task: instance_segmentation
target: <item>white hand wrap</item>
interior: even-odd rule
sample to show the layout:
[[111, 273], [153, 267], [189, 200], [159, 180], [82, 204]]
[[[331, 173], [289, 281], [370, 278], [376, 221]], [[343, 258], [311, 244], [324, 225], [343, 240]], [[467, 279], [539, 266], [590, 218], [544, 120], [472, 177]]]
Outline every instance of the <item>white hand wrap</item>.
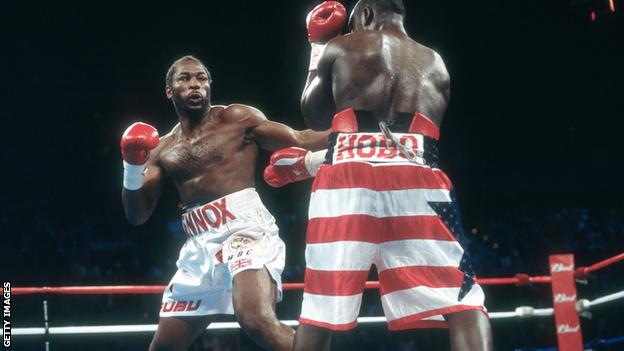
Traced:
[[311, 43], [311, 55], [310, 60], [309, 71], [313, 71], [317, 70], [317, 68], [318, 62], [324, 49], [326, 45], [327, 44]]
[[314, 152], [308, 152], [305, 157], [304, 164], [309, 173], [313, 178], [317, 173], [320, 166], [325, 160], [327, 149]]
[[123, 185], [127, 190], [133, 191], [142, 188], [144, 181], [145, 164], [141, 165], [136, 165], [130, 164], [125, 161], [123, 161], [124, 172]]

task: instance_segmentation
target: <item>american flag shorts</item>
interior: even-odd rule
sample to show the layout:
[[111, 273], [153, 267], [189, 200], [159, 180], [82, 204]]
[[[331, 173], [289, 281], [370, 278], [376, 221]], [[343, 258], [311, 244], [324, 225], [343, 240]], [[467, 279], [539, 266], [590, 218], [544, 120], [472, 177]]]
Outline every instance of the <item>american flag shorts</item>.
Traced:
[[480, 310], [486, 313], [483, 290], [475, 281], [474, 271], [459, 241], [463, 235], [459, 213], [452, 191], [452, 185], [445, 173], [439, 169], [407, 162], [372, 163], [368, 162], [346, 162], [322, 165], [313, 183], [307, 232], [305, 285], [300, 323], [336, 330], [347, 330], [355, 328], [365, 285], [371, 267], [374, 263], [379, 274], [381, 303], [391, 331], [419, 328], [447, 328], [443, 315], [468, 310]]

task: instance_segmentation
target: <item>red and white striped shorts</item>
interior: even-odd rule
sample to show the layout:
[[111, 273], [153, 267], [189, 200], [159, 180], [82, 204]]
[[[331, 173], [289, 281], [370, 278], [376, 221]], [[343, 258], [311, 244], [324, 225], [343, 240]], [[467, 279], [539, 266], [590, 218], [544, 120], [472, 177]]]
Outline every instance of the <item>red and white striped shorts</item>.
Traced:
[[371, 266], [375, 264], [379, 273], [381, 301], [390, 331], [418, 328], [442, 328], [448, 327], [442, 315], [468, 310], [480, 310], [485, 312], [483, 290], [474, 280], [474, 274], [468, 258], [457, 239], [461, 226], [458, 209], [452, 195], [451, 182], [441, 169], [407, 162], [335, 162], [337, 146], [334, 152], [334, 164], [321, 166], [314, 182], [311, 197], [307, 235], [305, 286], [300, 323], [322, 327], [333, 330], [347, 330], [355, 328], [365, 285]]

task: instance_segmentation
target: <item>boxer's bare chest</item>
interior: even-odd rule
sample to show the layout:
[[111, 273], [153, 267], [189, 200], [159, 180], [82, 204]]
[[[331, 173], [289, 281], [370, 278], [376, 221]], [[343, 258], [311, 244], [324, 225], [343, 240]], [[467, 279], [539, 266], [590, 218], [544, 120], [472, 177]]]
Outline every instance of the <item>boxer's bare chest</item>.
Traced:
[[161, 151], [159, 161], [167, 173], [174, 181], [181, 182], [204, 175], [213, 168], [222, 166], [226, 163], [235, 158], [237, 153], [246, 151], [242, 148], [245, 138], [245, 129], [237, 124], [216, 121], [200, 126], [188, 135], [176, 134], [170, 144]]

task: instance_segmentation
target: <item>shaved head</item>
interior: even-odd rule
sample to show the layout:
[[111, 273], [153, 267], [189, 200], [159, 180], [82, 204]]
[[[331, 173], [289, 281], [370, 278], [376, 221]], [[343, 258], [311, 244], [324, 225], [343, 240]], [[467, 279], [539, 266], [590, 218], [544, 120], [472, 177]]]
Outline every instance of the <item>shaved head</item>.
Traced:
[[402, 28], [404, 18], [406, 13], [404, 4], [402, 0], [359, 0], [355, 5], [349, 19], [349, 26], [352, 31], [356, 31], [368, 29], [375, 29], [380, 27], [387, 27], [388, 24], [392, 24], [393, 26]]
[[405, 17], [405, 8], [404, 4], [402, 0], [361, 0], [356, 3], [353, 12], [361, 11], [365, 8], [371, 8], [381, 16], [385, 14], [398, 14]]

